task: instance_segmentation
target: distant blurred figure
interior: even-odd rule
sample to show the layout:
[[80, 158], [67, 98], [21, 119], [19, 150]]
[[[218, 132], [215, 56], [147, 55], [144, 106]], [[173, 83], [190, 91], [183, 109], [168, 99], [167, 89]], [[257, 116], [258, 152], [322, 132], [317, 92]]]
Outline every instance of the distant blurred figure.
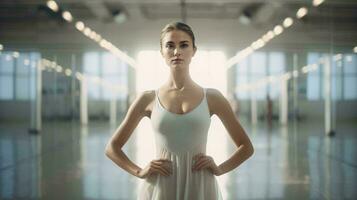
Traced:
[[271, 99], [269, 94], [267, 94], [267, 99], [266, 97], [267, 103], [266, 113], [266, 117], [269, 127], [273, 126], [272, 125], [272, 121], [273, 109], [273, 103]]

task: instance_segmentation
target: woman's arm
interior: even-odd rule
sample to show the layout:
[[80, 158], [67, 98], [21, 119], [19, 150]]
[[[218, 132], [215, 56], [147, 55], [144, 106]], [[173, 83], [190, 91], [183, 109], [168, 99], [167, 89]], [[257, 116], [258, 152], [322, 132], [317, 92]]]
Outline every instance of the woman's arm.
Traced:
[[160, 174], [166, 176], [170, 175], [172, 171], [170, 161], [163, 159], [154, 160], [149, 163], [144, 169], [142, 169], [130, 160], [122, 150], [122, 148], [128, 140], [131, 135], [143, 117], [148, 116], [147, 109], [146, 109], [152, 100], [150, 92], [143, 92], [136, 98], [129, 108], [127, 113], [124, 119], [120, 125], [111, 138], [106, 146], [105, 153], [112, 161], [125, 170], [131, 174], [137, 177], [141, 178], [145, 178], [150, 175], [155, 173]]
[[142, 118], [145, 117], [145, 110], [149, 102], [149, 96], [148, 92], [143, 92], [136, 98], [130, 106], [126, 115], [124, 119], [120, 125], [114, 133], [106, 146], [105, 153], [112, 161], [125, 170], [131, 174], [135, 176], [139, 177], [139, 173], [142, 168], [139, 167], [130, 160], [122, 150], [122, 148], [129, 138], [139, 123]]
[[210, 109], [212, 113], [217, 115], [223, 123], [233, 141], [237, 147], [237, 149], [234, 153], [229, 159], [222, 163], [218, 167], [218, 171], [216, 175], [221, 175], [226, 173], [236, 168], [237, 167], [251, 156], [253, 155], [254, 149], [251, 142], [246, 133], [240, 124], [233, 111], [229, 103], [225, 97], [221, 93], [221, 92], [215, 89], [209, 89], [210, 91], [209, 99]]

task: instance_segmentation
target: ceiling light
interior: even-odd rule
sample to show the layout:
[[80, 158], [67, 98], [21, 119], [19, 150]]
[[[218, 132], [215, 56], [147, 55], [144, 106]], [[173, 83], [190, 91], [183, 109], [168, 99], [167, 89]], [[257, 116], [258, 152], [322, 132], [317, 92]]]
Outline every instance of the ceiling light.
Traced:
[[62, 14], [62, 16], [66, 21], [71, 22], [73, 18], [72, 17], [71, 13], [68, 11], [64, 11]]
[[99, 42], [102, 38], [100, 34], [97, 34], [94, 40], [97, 42]]
[[274, 30], [275, 35], [278, 35], [282, 33], [283, 31], [283, 27], [279, 25], [277, 25], [276, 27], [275, 25], [273, 32]]
[[87, 36], [89, 36], [91, 33], [91, 29], [88, 27], [87, 26], [84, 30], [84, 34]]
[[259, 46], [259, 48], [263, 47], [265, 44], [265, 42], [261, 39], [259, 39], [256, 41], [258, 46]]
[[342, 59], [342, 54], [335, 54], [333, 57], [334, 62], [335, 61], [338, 61]]
[[298, 77], [299, 73], [298, 70], [294, 70], [293, 73], [293, 77]]
[[96, 32], [94, 31], [92, 31], [89, 36], [93, 41], [97, 36]]
[[269, 38], [268, 34], [266, 34], [262, 36], [262, 40], [265, 42], [268, 42], [270, 40], [270, 36]]
[[57, 12], [59, 8], [58, 7], [57, 3], [55, 1], [51, 0], [49, 1], [47, 1], [46, 5], [52, 10], [55, 12]]
[[275, 36], [275, 35], [273, 31], [269, 31], [267, 34], [267, 35], [269, 39], [273, 39]]
[[324, 0], [313, 0], [313, 6], [317, 7], [318, 6], [324, 2]]
[[19, 56], [19, 52], [15, 51], [13, 53], [13, 57], [18, 58]]
[[85, 27], [83, 22], [79, 21], [75, 23], [77, 24], [75, 25], [76, 27], [79, 31], [83, 31], [84, 27]]
[[308, 11], [307, 8], [303, 7], [299, 9], [296, 14], [297, 18], [299, 18], [299, 19], [303, 17], [307, 14]]
[[287, 18], [283, 21], [283, 26], [286, 28], [290, 27], [293, 23], [293, 19], [289, 17]]
[[69, 76], [73, 73], [72, 72], [70, 69], [66, 69], [65, 72], [66, 75]]

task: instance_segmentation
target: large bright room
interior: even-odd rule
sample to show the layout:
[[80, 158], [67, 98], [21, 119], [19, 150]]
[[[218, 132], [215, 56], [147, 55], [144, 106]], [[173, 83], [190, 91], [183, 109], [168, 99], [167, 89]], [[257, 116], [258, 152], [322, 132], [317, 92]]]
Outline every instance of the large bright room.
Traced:
[[357, 0], [0, 0], [0, 199], [85, 200], [295, 200], [309, 199], [324, 200], [357, 199]]

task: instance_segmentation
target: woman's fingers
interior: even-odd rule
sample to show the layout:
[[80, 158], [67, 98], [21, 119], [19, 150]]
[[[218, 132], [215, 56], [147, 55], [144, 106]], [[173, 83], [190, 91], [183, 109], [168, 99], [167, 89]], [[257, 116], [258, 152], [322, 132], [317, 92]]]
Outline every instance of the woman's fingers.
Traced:
[[193, 169], [196, 170], [200, 170], [206, 168], [206, 167], [211, 165], [211, 160], [208, 158], [204, 158], [206, 159], [201, 159], [200, 161], [196, 163]]
[[153, 161], [158, 161], [169, 162], [173, 162], [171, 160], [167, 159], [158, 159]]
[[161, 166], [165, 168], [170, 171], [172, 171], [172, 161], [168, 160], [163, 161], [161, 160], [159, 161], [153, 161], [154, 164]]
[[159, 160], [155, 160], [151, 161], [151, 166], [154, 170], [154, 171], [166, 176], [170, 175], [172, 172], [172, 161], [165, 159], [157, 159]]
[[211, 170], [214, 170], [215, 166], [216, 166], [214, 162], [212, 157], [202, 154], [198, 154], [193, 157], [193, 158], [195, 161], [192, 167], [192, 169], [193, 171], [198, 170], [196, 171], [201, 170], [207, 168]]
[[151, 168], [154, 172], [157, 172], [162, 175], [166, 176], [170, 175], [170, 172], [164, 168], [156, 165], [152, 165]]
[[206, 156], [204, 155], [206, 154], [200, 153], [196, 154], [194, 157], [193, 155], [193, 160], [197, 161], [199, 159]]
[[166, 167], [159, 164], [154, 164], [156, 163], [152, 164], [152, 167], [156, 169], [160, 169], [159, 170], [164, 172], [166, 175], [166, 173], [170, 173], [169, 169]]

